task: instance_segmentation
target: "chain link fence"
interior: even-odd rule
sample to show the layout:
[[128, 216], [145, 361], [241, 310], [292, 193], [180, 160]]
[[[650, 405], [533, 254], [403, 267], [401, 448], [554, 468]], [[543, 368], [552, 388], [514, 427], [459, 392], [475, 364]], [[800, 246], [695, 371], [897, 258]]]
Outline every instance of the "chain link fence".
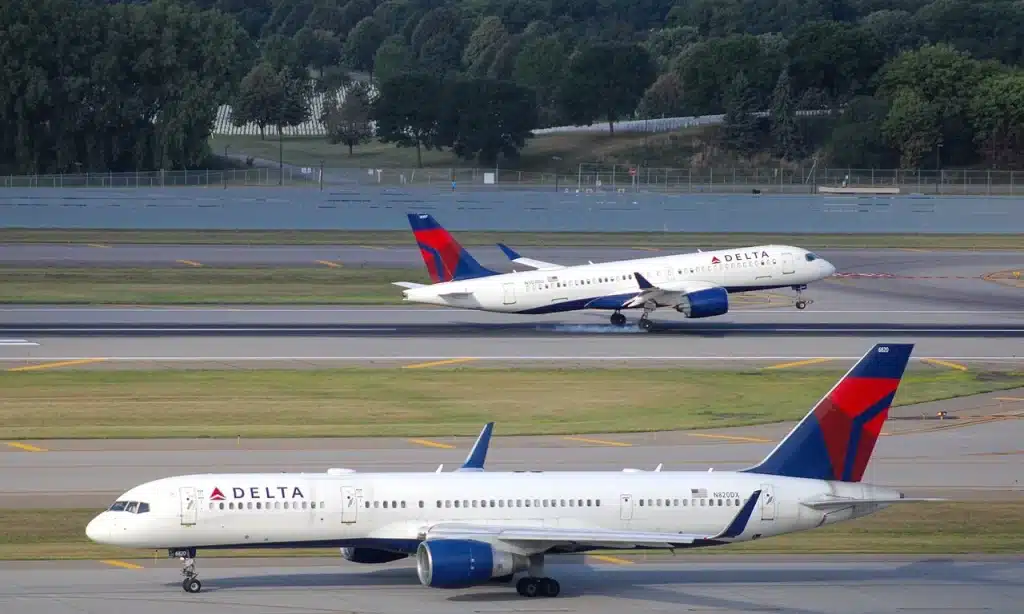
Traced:
[[574, 192], [744, 193], [749, 192], [798, 194], [838, 193], [1017, 196], [1024, 195], [1024, 172], [987, 170], [844, 169], [812, 166], [801, 167], [721, 168], [668, 168], [619, 165], [580, 164], [575, 170], [536, 172], [500, 169], [457, 168], [403, 169], [386, 168], [340, 169], [312, 167], [258, 168], [226, 170], [154, 171], [141, 172], [34, 175], [0, 175], [0, 188], [132, 188], [179, 187], [300, 186], [323, 189], [364, 186], [411, 187], [436, 187], [453, 190], [498, 188], [543, 189]]

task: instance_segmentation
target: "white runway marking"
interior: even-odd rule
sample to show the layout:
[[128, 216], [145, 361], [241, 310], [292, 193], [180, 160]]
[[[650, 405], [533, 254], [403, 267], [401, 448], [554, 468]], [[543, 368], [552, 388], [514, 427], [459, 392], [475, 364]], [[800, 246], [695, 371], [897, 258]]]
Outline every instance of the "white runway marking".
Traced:
[[39, 344], [37, 343], [21, 339], [0, 339], [0, 346], [39, 346]]

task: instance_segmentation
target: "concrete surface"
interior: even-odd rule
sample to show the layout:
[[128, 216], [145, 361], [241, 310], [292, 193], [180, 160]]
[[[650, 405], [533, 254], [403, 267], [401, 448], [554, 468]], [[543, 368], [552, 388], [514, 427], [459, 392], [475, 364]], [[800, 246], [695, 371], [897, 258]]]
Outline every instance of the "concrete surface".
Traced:
[[275, 559], [232, 561], [196, 559], [204, 592], [193, 596], [181, 590], [177, 560], [158, 560], [128, 569], [108, 567], [100, 563], [33, 563], [0, 565], [0, 609], [6, 614], [77, 614], [142, 610], [150, 614], [188, 612], [198, 614], [313, 612], [384, 614], [471, 612], [713, 612], [725, 614], [767, 611], [806, 614], [904, 614], [909, 611], [936, 613], [983, 612], [1015, 614], [1024, 598], [1024, 566], [1020, 557], [809, 557], [780, 556], [735, 558], [721, 555], [708, 557], [686, 556], [623, 564], [617, 559], [559, 557], [547, 565], [548, 573], [560, 581], [562, 594], [554, 599], [519, 597], [512, 586], [500, 584], [457, 590], [429, 589], [420, 585], [408, 560], [379, 566], [361, 566], [341, 560]]
[[51, 228], [59, 219], [61, 228], [200, 229], [321, 229], [376, 230], [405, 229], [407, 212], [429, 211], [441, 219], [458, 220], [459, 228], [484, 230], [755, 232], [797, 232], [1024, 233], [1023, 199], [1017, 197], [928, 195], [866, 196], [840, 196], [799, 194], [617, 193], [575, 193], [575, 189], [551, 191], [505, 189], [456, 191], [441, 186], [424, 188], [387, 188], [317, 189], [284, 187], [172, 188], [111, 189], [11, 188], [0, 191], [0, 217], [6, 227]]
[[[105, 507], [119, 494], [142, 482], [176, 474], [215, 472], [322, 472], [335, 466], [365, 471], [432, 471], [442, 464], [453, 469], [463, 462], [474, 437], [421, 440], [390, 438], [240, 440], [118, 440], [108, 441], [56, 440], [21, 442], [37, 449], [33, 452], [10, 446], [0, 450], [0, 507]], [[893, 409], [864, 480], [904, 489], [913, 496], [936, 496], [954, 499], [1019, 499], [1023, 497], [1024, 388]], [[502, 437], [500, 416], [495, 416], [496, 424], [487, 462], [489, 470], [617, 470], [629, 467], [649, 470], [663, 462], [665, 470], [739, 469], [757, 463], [796, 423], [789, 423], [702, 431], [534, 437]], [[948, 413], [943, 420], [934, 419], [940, 410]]]

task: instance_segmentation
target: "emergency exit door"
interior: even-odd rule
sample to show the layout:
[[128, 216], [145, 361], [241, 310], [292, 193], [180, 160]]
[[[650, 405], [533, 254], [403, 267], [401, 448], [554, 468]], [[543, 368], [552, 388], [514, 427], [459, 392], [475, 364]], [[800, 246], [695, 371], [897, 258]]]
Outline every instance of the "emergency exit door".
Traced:
[[620, 520], [631, 520], [633, 509], [633, 500], [630, 494], [620, 494]]
[[345, 486], [341, 487], [342, 506], [341, 523], [355, 523], [357, 519], [359, 504], [359, 498], [354, 487], [350, 486]]
[[508, 305], [516, 303], [516, 299], [515, 288], [513, 283], [503, 283], [504, 304]]

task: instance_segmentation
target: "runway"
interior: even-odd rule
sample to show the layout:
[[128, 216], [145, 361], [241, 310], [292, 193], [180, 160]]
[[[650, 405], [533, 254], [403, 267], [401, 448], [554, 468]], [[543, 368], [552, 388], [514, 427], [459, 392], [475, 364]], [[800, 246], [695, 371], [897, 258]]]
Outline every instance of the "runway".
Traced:
[[340, 560], [199, 560], [200, 577], [204, 582], [203, 594], [190, 595], [181, 591], [177, 561], [162, 559], [128, 569], [105, 568], [97, 563], [35, 563], [0, 566], [0, 608], [6, 614], [74, 614], [125, 609], [144, 610], [149, 614], [179, 613], [184, 608], [194, 614], [313, 612], [384, 614], [471, 612], [545, 612], [616, 613], [625, 611], [746, 613], [768, 611], [807, 614], [903, 614], [909, 611], [1014, 613], [1024, 598], [1024, 567], [1020, 556], [998, 557], [734, 557], [724, 556], [651, 557], [628, 564], [591, 557], [563, 557], [546, 568], [561, 581], [562, 593], [557, 599], [523, 599], [510, 586], [498, 584], [452, 591], [422, 588], [408, 560], [378, 567], [356, 565]]

